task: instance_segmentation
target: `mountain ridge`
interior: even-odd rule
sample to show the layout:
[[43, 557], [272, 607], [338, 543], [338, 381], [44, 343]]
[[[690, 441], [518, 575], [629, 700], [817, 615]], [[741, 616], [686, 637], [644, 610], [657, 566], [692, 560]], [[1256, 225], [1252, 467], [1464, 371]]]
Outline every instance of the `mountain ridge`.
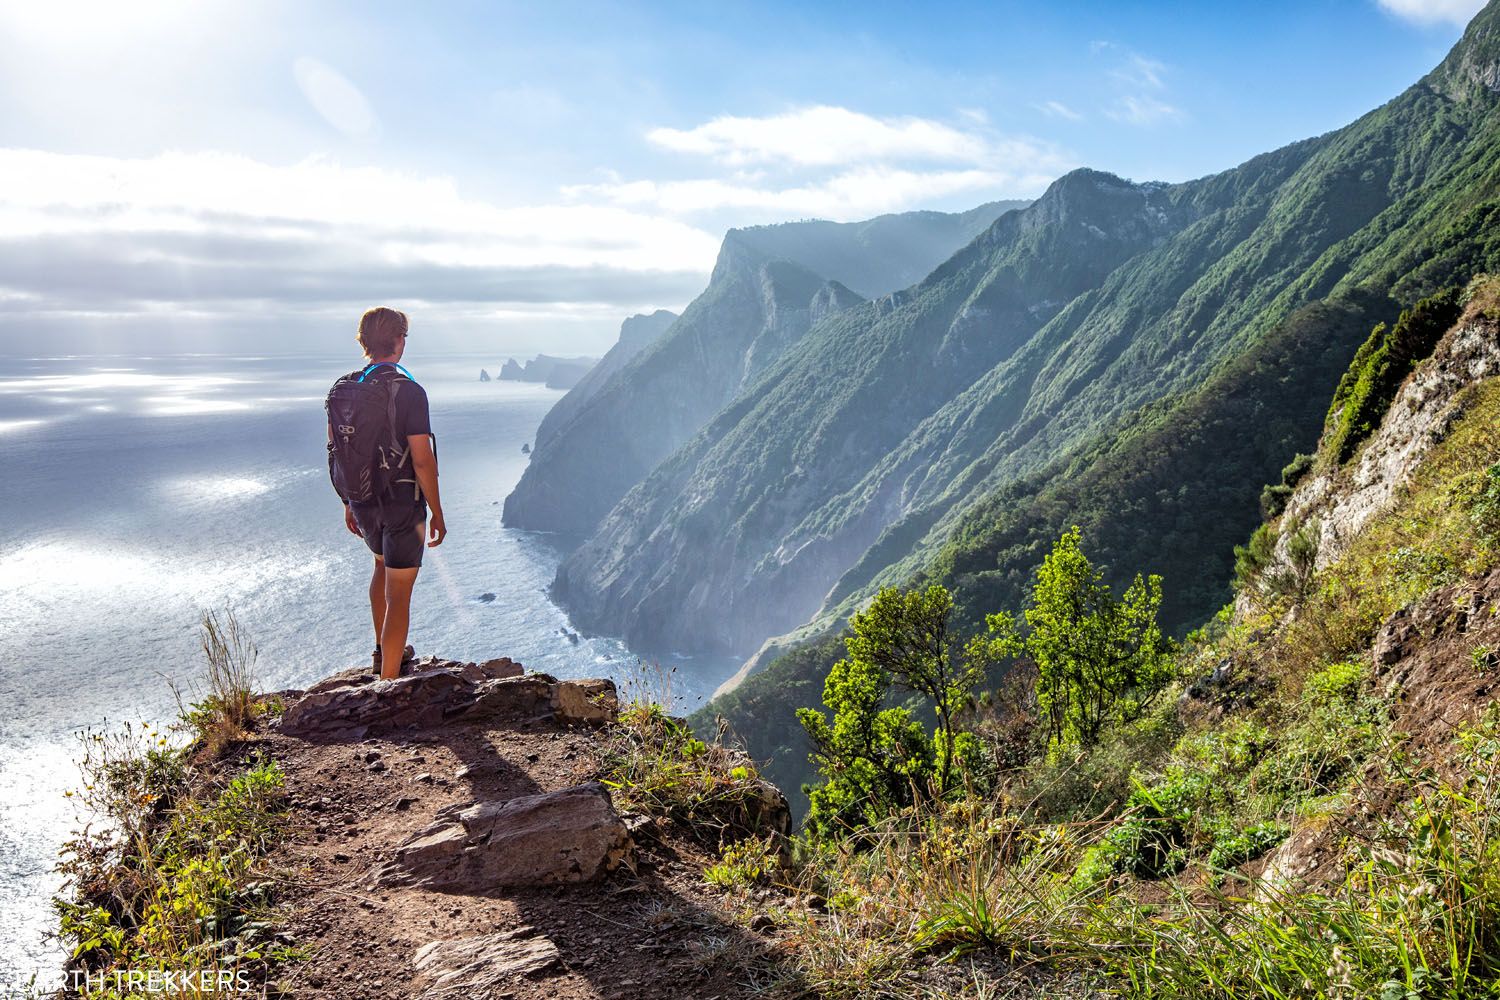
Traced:
[[[825, 599], [882, 533], [905, 519], [930, 552], [980, 497], [1107, 431], [1133, 410], [1184, 389], [1254, 343], [1299, 307], [1362, 288], [1382, 289], [1407, 302], [1459, 271], [1474, 271], [1500, 253], [1490, 228], [1497, 185], [1493, 94], [1455, 104], [1425, 80], [1341, 129], [1262, 154], [1228, 171], [1176, 185], [1114, 183], [1097, 171], [1073, 171], [1028, 209], [1006, 215], [916, 286], [841, 315], [810, 332], [791, 354], [619, 503], [560, 569], [554, 592], [584, 628], [623, 636], [642, 649], [751, 653], [761, 641], [830, 611]], [[1042, 294], [1030, 304], [1048, 314], [1024, 339], [980, 375], [948, 396], [902, 411], [857, 381], [875, 360], [891, 316], [930, 320], [913, 358], [939, 362], [984, 339], [965, 335], [960, 309], [994, 279], [981, 262], [1022, 244], [1038, 255], [1009, 262], [1030, 289], [1090, 260], [1076, 249], [1088, 230], [1101, 203], [1063, 196], [1088, 186], [1134, 195], [1165, 215], [1172, 233], [1129, 255], [1086, 288], [1075, 288], [1059, 303]], [[857, 375], [853, 385], [823, 377], [842, 363]], [[1466, 37], [1485, 37], [1494, 8], [1477, 18]], [[1007, 335], [1004, 324], [982, 315], [991, 337]], [[795, 394], [776, 390], [777, 381], [801, 379]], [[821, 454], [805, 442], [836, 441]], [[1453, 64], [1469, 67], [1460, 43]], [[1349, 352], [1361, 338], [1345, 328]], [[782, 372], [795, 364], [813, 375]], [[868, 587], [846, 579], [844, 591]]]
[[[920, 213], [880, 217], [867, 223], [810, 223], [728, 231], [706, 288], [654, 342], [608, 376], [586, 399], [559, 403], [570, 418], [557, 424], [546, 446], [537, 448], [519, 483], [505, 501], [502, 520], [507, 526], [559, 532], [572, 538], [587, 535], [615, 503], [820, 319], [864, 300], [841, 281], [823, 276], [788, 256], [809, 231], [816, 231], [821, 245], [844, 241], [844, 263], [839, 272], [849, 277], [853, 261], [867, 264], [862, 285], [891, 269], [875, 266], [897, 242], [938, 223], [954, 243], [988, 213], [1004, 211], [1009, 203], [996, 203], [963, 215]], [[930, 232], [923, 251], [934, 264], [953, 249]]]

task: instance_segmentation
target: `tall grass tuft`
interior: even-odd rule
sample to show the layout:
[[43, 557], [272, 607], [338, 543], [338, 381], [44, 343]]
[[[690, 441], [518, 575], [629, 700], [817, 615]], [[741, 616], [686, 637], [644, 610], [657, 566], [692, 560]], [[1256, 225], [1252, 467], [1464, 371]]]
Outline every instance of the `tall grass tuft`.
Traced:
[[206, 666], [203, 682], [207, 690], [200, 700], [185, 705], [180, 692], [173, 686], [181, 719], [213, 754], [230, 743], [243, 738], [261, 716], [272, 707], [256, 695], [258, 649], [232, 610], [204, 610], [200, 619], [199, 639]]

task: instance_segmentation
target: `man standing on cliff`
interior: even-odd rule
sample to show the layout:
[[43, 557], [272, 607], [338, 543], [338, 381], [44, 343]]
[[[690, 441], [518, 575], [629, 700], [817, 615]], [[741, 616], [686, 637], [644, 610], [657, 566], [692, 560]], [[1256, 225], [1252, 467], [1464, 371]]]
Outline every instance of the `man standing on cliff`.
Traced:
[[447, 535], [438, 486], [438, 468], [426, 392], [400, 364], [409, 331], [406, 314], [383, 306], [363, 313], [356, 338], [366, 356], [367, 366], [338, 380], [328, 396], [330, 472], [343, 502], [347, 530], [362, 538], [375, 557], [368, 595], [376, 639], [372, 660], [382, 679], [395, 679], [415, 652], [406, 642], [409, 629], [411, 596], [426, 547], [437, 547]]

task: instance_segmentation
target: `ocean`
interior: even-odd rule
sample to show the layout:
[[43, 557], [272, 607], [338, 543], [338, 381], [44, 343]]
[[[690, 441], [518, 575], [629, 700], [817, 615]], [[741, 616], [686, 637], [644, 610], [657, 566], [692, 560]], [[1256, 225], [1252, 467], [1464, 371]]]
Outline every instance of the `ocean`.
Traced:
[[[322, 397], [334, 378], [358, 365], [358, 357], [171, 356], [7, 358], [0, 372], [0, 466], [11, 529], [0, 536], [0, 988], [59, 968], [61, 947], [47, 938], [57, 847], [79, 821], [63, 792], [79, 780], [75, 761], [80, 732], [143, 721], [166, 723], [175, 712], [171, 683], [191, 694], [202, 663], [197, 634], [202, 611], [231, 609], [258, 647], [258, 682], [266, 690], [303, 686], [337, 669], [368, 661], [373, 639], [365, 593], [371, 564], [367, 551], [343, 526], [342, 507], [328, 482]], [[406, 366], [429, 392], [449, 537], [428, 553], [414, 596], [411, 638], [419, 653], [474, 660], [503, 655], [560, 677], [623, 676], [638, 662], [618, 640], [579, 636], [545, 593], [562, 553], [546, 535], [501, 528], [500, 505], [528, 461], [521, 450], [560, 392], [531, 384], [477, 381], [480, 367], [498, 368], [496, 355], [424, 357], [416, 351]], [[735, 667], [730, 662], [685, 659], [671, 663], [679, 709], [696, 707]]]

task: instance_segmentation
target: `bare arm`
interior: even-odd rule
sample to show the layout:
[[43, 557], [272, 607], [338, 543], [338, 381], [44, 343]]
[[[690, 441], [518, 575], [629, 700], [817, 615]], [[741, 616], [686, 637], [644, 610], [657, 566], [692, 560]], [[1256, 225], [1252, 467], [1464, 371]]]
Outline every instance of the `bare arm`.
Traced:
[[434, 452], [430, 435], [408, 435], [408, 442], [412, 458], [414, 472], [423, 496], [430, 508], [429, 527], [429, 547], [440, 545], [446, 535], [446, 529], [439, 492], [437, 459]]

